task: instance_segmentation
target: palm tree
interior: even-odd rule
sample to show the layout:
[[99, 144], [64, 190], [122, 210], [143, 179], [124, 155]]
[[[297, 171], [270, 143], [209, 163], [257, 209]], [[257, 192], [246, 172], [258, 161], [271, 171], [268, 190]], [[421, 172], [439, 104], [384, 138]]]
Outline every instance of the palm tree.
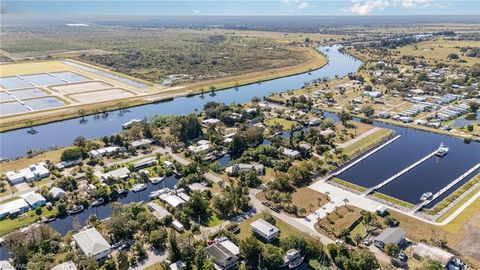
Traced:
[[86, 111], [84, 109], [80, 109], [79, 111], [78, 109], [78, 114], [81, 115], [82, 119], [80, 121], [81, 124], [85, 123], [87, 120], [84, 118], [86, 114]]
[[213, 86], [209, 86], [211, 87], [209, 88], [211, 92], [210, 95], [210, 96], [214, 97], [212, 96], [215, 96], [215, 93], [216, 87], [212, 85]]
[[30, 133], [28, 134], [34, 134], [38, 132], [33, 128], [33, 121], [27, 121], [25, 125], [28, 127], [30, 127], [30, 130], [26, 132]]
[[320, 206], [321, 204], [322, 198], [321, 197], [317, 197], [317, 206]]

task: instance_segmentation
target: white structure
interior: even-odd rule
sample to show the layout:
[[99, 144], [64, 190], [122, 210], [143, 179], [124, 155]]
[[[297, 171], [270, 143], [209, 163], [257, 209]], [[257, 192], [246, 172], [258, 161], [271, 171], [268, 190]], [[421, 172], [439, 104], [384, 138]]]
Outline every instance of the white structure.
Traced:
[[49, 192], [50, 192], [51, 196], [52, 194], [53, 199], [59, 199], [65, 196], [66, 192], [62, 189], [57, 187], [52, 187]]
[[111, 246], [95, 228], [91, 228], [73, 235], [73, 237], [77, 245], [80, 249], [85, 255], [93, 257], [97, 260], [102, 260], [107, 258], [111, 251]]
[[0, 263], [0, 270], [15, 270], [15, 268], [11, 265], [9, 261], [5, 260], [1, 260]]
[[135, 148], [145, 147], [150, 146], [153, 142], [152, 140], [148, 139], [140, 139], [142, 140], [133, 141], [130, 145]]
[[172, 270], [181, 270], [186, 269], [186, 265], [183, 261], [179, 260], [169, 265], [169, 269]]
[[260, 236], [268, 242], [272, 241], [273, 240], [278, 237], [279, 231], [279, 229], [273, 225], [269, 223], [263, 219], [258, 219], [250, 224], [254, 233]]
[[77, 268], [73, 262], [72, 261], [68, 261], [61, 264], [57, 265], [50, 270], [77, 270]]
[[194, 153], [205, 153], [209, 152], [211, 148], [211, 144], [210, 141], [206, 140], [201, 140], [197, 142], [196, 145], [192, 145], [188, 147], [188, 150]]
[[101, 174], [101, 177], [102, 181], [105, 181], [109, 178], [118, 179], [123, 180], [129, 177], [130, 174], [130, 170], [128, 169], [129, 168], [123, 167], [106, 173], [105, 174]]
[[19, 196], [22, 198], [29, 204], [32, 209], [35, 209], [42, 206], [46, 204], [46, 200], [41, 194], [34, 192], [30, 192]]
[[15, 184], [25, 181], [29, 181], [40, 180], [49, 176], [50, 174], [47, 164], [44, 162], [40, 162], [40, 163], [32, 165], [31, 165], [27, 168], [17, 171], [19, 172], [9, 171], [5, 173], [5, 174], [7, 178], [10, 183]]
[[206, 119], [202, 121], [202, 125], [206, 127], [217, 124], [221, 122], [219, 119], [211, 118], [210, 119]]
[[100, 158], [104, 156], [109, 156], [117, 153], [120, 152], [121, 148], [120, 147], [112, 146], [111, 147], [101, 148], [102, 149], [91, 150], [89, 153], [91, 157], [96, 158]]
[[0, 219], [10, 215], [13, 216], [20, 214], [29, 210], [29, 205], [23, 198], [19, 198], [19, 199], [14, 200], [0, 205]]
[[156, 203], [154, 202], [151, 202], [147, 203], [147, 206], [154, 216], [160, 219], [166, 218], [167, 216], [171, 216], [171, 215], [167, 210]]
[[364, 91], [363, 94], [365, 96], [373, 98], [377, 98], [383, 95], [382, 94], [380, 91]]
[[172, 226], [175, 230], [179, 232], [183, 232], [184, 230], [184, 228], [183, 223], [182, 225], [179, 221], [175, 220], [174, 220], [171, 225], [172, 225]]
[[301, 157], [301, 153], [299, 151], [287, 148], [283, 148], [282, 150], [282, 154], [286, 156], [287, 157], [291, 158], [296, 159]]
[[181, 204], [185, 203], [185, 201], [176, 195], [168, 194], [161, 194], [159, 198], [163, 201], [167, 203], [173, 207], [175, 208], [180, 206]]
[[261, 164], [235, 164], [233, 165], [228, 167], [224, 170], [230, 175], [236, 175], [236, 174], [249, 172], [253, 170], [257, 172], [259, 175], [263, 175], [265, 173], [265, 169], [263, 165]]

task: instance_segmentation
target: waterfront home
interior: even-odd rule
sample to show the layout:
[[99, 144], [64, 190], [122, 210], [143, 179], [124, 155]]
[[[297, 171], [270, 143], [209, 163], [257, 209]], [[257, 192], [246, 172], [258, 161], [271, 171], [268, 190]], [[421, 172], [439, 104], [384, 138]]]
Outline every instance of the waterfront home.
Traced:
[[165, 168], [169, 168], [173, 167], [173, 163], [167, 160], [166, 159], [163, 163], [163, 164]]
[[190, 196], [183, 192], [179, 192], [178, 194], [177, 192], [177, 196], [186, 202], [188, 202], [190, 200]]
[[153, 215], [159, 219], [163, 219], [171, 215], [167, 210], [156, 203], [154, 202], [151, 202], [147, 203], [147, 205], [148, 209], [152, 212]]
[[97, 229], [93, 227], [85, 230], [73, 235], [73, 239], [74, 239], [78, 248], [86, 255], [94, 258], [99, 261], [106, 259], [109, 255], [111, 251], [111, 247], [109, 243], [105, 239], [97, 230]]
[[202, 120], [202, 124], [204, 127], [208, 127], [219, 123], [221, 122], [219, 119], [212, 118], [208, 119]]
[[412, 246], [413, 252], [413, 256], [417, 259], [423, 259], [427, 258], [432, 260], [437, 261], [446, 269], [459, 269], [457, 270], [465, 269], [465, 265], [453, 254], [440, 248], [428, 245], [424, 243], [419, 243]]
[[74, 261], [70, 261], [72, 260], [65, 262], [61, 264], [59, 264], [52, 268], [51, 270], [77, 270], [77, 268], [73, 262]]
[[19, 196], [21, 197], [29, 204], [32, 209], [36, 209], [37, 208], [45, 205], [46, 204], [46, 200], [41, 194], [34, 192], [30, 192]]
[[64, 161], [58, 163], [53, 166], [60, 171], [64, 170], [65, 169], [73, 166], [77, 164], [77, 163], [81, 161], [81, 159], [78, 160]]
[[123, 147], [111, 146], [112, 147], [108, 147], [97, 149], [96, 149], [89, 151], [90, 156], [93, 158], [100, 158], [105, 156], [109, 156], [122, 152], [126, 151], [125, 150]]
[[188, 149], [190, 151], [194, 153], [208, 153], [211, 149], [211, 145], [210, 141], [206, 140], [200, 140], [194, 145], [189, 146]]
[[179, 260], [175, 262], [170, 264], [169, 267], [170, 270], [181, 270], [186, 269], [187, 266], [186, 265], [183, 261]]
[[187, 186], [188, 188], [191, 192], [196, 191], [202, 192], [208, 190], [208, 188], [204, 185], [200, 183], [193, 183]]
[[245, 173], [253, 170], [257, 172], [259, 175], [263, 175], [265, 172], [265, 170], [264, 165], [260, 164], [235, 164], [233, 165], [228, 167], [224, 170], [226, 171], [228, 175], [237, 175], [240, 173]]
[[0, 219], [2, 219], [8, 216], [18, 216], [18, 215], [27, 211], [30, 209], [29, 204], [22, 198], [20, 198], [15, 200], [7, 202], [3, 204], [0, 204]]
[[393, 243], [397, 245], [401, 245], [405, 239], [406, 234], [405, 231], [398, 227], [390, 227], [386, 229], [381, 233], [381, 234], [374, 238], [374, 245], [382, 250], [384, 249], [385, 245], [389, 243]]
[[222, 239], [205, 248], [206, 256], [213, 259], [215, 264], [216, 269], [226, 270], [230, 269], [235, 268], [239, 260], [239, 248], [226, 237]]
[[150, 158], [143, 159], [139, 161], [134, 163], [133, 166], [134, 171], [135, 171], [149, 167], [157, 164], [157, 163], [154, 157]]
[[39, 162], [41, 163], [30, 165], [28, 168], [22, 169], [17, 172], [11, 171], [7, 171], [5, 174], [7, 178], [7, 179], [10, 183], [15, 184], [25, 181], [29, 181], [40, 180], [49, 176], [50, 174], [47, 164], [44, 162]]
[[301, 153], [299, 151], [287, 148], [283, 147], [285, 148], [282, 148], [282, 154], [287, 157], [294, 159], [300, 158], [301, 157]]
[[137, 140], [130, 143], [131, 146], [135, 148], [142, 148], [147, 147], [153, 144], [153, 141], [149, 139], [140, 139], [142, 140]]
[[109, 178], [111, 178], [120, 180], [124, 180], [128, 178], [130, 174], [130, 170], [129, 169], [125, 167], [122, 167], [120, 168], [100, 175], [102, 181], [106, 181]]
[[270, 242], [278, 237], [279, 233], [279, 229], [275, 226], [269, 223], [263, 219], [258, 219], [250, 224], [254, 233], [264, 239], [265, 241]]
[[185, 203], [185, 201], [176, 195], [170, 194], [163, 194], [158, 197], [161, 199], [161, 200], [173, 207], [176, 208]]
[[61, 198], [65, 196], [66, 192], [62, 189], [57, 187], [52, 187], [49, 192], [52, 196], [52, 198], [56, 200]]

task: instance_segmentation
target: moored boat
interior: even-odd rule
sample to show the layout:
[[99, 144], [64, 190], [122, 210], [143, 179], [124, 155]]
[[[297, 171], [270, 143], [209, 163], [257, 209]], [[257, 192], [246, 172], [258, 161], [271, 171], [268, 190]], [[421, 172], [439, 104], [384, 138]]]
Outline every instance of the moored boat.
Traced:
[[84, 209], [83, 205], [77, 205], [79, 206], [75, 206], [67, 213], [70, 215], [71, 215], [82, 212]]
[[161, 183], [164, 179], [164, 177], [153, 177], [149, 178], [149, 180], [152, 184], [156, 184]]
[[133, 119], [123, 124], [122, 127], [123, 129], [127, 129], [132, 127], [134, 125], [132, 124], [138, 123], [142, 121], [141, 119]]
[[288, 250], [283, 259], [283, 261], [284, 261], [282, 266], [283, 268], [292, 269], [296, 268], [301, 265], [304, 259], [304, 256], [301, 256], [301, 254], [299, 250], [293, 249], [289, 249], [291, 250]]
[[128, 192], [128, 190], [126, 189], [118, 189], [118, 191], [117, 191], [119, 195], [127, 194]]
[[446, 155], [448, 153], [449, 149], [448, 147], [444, 146], [444, 145], [442, 142], [437, 150], [436, 155], [440, 157], [442, 157]]
[[421, 201], [425, 201], [431, 198], [433, 194], [431, 193], [433, 192], [425, 192], [427, 193], [423, 193], [420, 199]]
[[147, 187], [147, 185], [143, 183], [138, 183], [140, 184], [136, 184], [132, 187], [132, 191], [135, 192], [139, 192], [146, 189]]
[[98, 206], [104, 203], [105, 202], [104, 198], [98, 198], [100, 199], [95, 199], [97, 200], [93, 201], [91, 205], [94, 206]]

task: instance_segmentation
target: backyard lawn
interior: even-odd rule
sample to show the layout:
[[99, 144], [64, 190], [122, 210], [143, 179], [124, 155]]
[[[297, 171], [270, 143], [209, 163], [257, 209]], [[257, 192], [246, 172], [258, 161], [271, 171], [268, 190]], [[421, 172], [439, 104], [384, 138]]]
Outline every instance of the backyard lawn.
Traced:
[[7, 234], [15, 230], [32, 224], [41, 219], [42, 216], [48, 218], [56, 216], [58, 212], [55, 207], [51, 210], [49, 210], [45, 207], [41, 207], [42, 212], [39, 216], [35, 212], [35, 210], [31, 210], [27, 212], [16, 218], [11, 219], [9, 218], [0, 221], [0, 236]]

